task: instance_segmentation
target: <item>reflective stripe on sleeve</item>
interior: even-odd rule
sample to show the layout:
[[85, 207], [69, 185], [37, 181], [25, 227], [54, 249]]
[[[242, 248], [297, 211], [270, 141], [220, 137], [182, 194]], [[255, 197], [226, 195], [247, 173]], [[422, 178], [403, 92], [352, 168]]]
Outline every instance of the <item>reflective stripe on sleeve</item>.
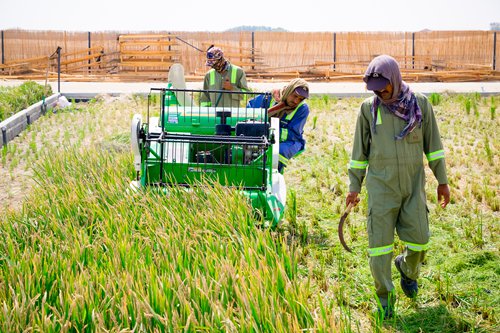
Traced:
[[370, 257], [385, 255], [390, 253], [393, 252], [393, 244], [391, 244], [386, 246], [375, 248], [370, 248], [368, 249], [368, 253]]
[[351, 160], [349, 166], [354, 169], [366, 169], [368, 165], [368, 161], [363, 161]]
[[280, 142], [284, 142], [285, 141], [288, 139], [288, 130], [285, 128], [283, 128], [281, 132]]
[[427, 160], [430, 162], [435, 160], [444, 158], [444, 150], [437, 150], [439, 151], [432, 152], [428, 154], [426, 154]]

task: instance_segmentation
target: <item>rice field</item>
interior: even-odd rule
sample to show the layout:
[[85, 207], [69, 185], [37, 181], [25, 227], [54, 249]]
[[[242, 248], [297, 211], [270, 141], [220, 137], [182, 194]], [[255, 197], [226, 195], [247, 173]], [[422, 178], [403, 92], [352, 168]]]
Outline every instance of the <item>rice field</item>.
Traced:
[[[0, 227], [0, 331], [5, 332], [156, 332], [498, 332], [500, 261], [499, 247], [500, 193], [499, 119], [496, 110], [500, 97], [472, 95], [431, 95], [445, 146], [452, 201], [444, 211], [436, 203], [436, 183], [429, 169], [427, 191], [431, 218], [432, 245], [420, 278], [421, 292], [416, 300], [406, 299], [399, 287], [399, 274], [393, 270], [398, 299], [395, 319], [382, 323], [371, 313], [375, 310], [373, 284], [368, 265], [365, 219], [367, 203], [365, 192], [361, 194], [362, 201], [350, 215], [345, 233], [355, 253], [344, 252], [337, 238], [337, 225], [343, 211], [347, 186], [347, 167], [357, 111], [362, 100], [358, 98], [315, 97], [309, 102], [312, 112], [306, 127], [307, 151], [291, 162], [285, 173], [288, 191], [286, 218], [276, 231], [257, 228], [248, 204], [240, 194], [218, 187], [201, 187], [191, 192], [177, 191], [164, 195], [151, 191], [140, 193], [127, 190], [134, 175], [129, 138], [130, 122], [134, 113], [146, 114], [147, 104], [142, 96], [103, 97], [46, 115], [1, 150], [0, 195], [2, 206]], [[398, 243], [396, 253], [402, 252], [402, 245]]]

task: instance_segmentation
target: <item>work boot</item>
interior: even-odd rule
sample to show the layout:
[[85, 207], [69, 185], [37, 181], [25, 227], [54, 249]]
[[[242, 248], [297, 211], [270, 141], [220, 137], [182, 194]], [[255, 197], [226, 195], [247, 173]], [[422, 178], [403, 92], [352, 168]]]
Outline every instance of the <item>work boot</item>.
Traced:
[[417, 296], [418, 292], [418, 284], [416, 280], [413, 280], [407, 277], [403, 272], [401, 266], [402, 260], [403, 262], [403, 257], [402, 255], [398, 255], [395, 259], [395, 265], [398, 271], [400, 272], [401, 276], [400, 284], [402, 289], [406, 296], [410, 298], [414, 298]]
[[390, 306], [382, 306], [378, 308], [377, 312], [378, 318], [382, 319], [383, 320], [387, 320], [392, 319], [394, 314], [393, 312], [393, 308]]
[[[387, 320], [394, 318], [394, 314], [396, 299], [395, 290], [391, 290], [387, 296], [387, 300], [385, 301], [384, 301], [377, 297], [377, 309], [375, 313], [374, 314], [378, 320], [382, 321]], [[386, 305], [381, 305], [383, 304], [388, 304]]]

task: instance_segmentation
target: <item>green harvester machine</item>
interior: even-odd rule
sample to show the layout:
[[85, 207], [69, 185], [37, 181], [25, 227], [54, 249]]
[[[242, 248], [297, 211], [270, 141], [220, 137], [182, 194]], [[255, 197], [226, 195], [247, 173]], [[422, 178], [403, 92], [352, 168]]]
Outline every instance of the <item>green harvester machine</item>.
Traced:
[[[278, 171], [279, 145], [279, 120], [275, 118], [267, 118], [267, 108], [252, 108], [246, 107], [248, 100], [261, 93], [178, 89], [168, 88], [152, 88], [148, 100], [154, 100], [153, 95], [159, 95], [160, 103], [159, 117], [150, 116], [153, 102], [148, 103], [147, 119], [143, 123], [141, 115], [134, 115], [131, 128], [131, 139], [134, 158], [134, 167], [138, 175], [131, 185], [135, 190], [150, 186], [161, 188], [168, 193], [168, 187], [181, 186], [188, 189], [202, 183], [216, 183], [242, 192], [248, 199], [256, 215], [260, 217], [263, 226], [275, 228], [283, 218], [286, 196], [286, 186], [283, 176]], [[214, 106], [196, 106], [203, 94], [215, 96], [217, 101]], [[217, 106], [221, 100], [223, 105], [231, 106]]]

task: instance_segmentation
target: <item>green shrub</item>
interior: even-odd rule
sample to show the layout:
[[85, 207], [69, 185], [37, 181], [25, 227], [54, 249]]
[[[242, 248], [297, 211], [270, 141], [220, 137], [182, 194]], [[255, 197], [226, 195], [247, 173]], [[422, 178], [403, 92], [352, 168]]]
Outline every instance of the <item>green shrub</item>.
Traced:
[[1, 121], [26, 108], [42, 100], [44, 96], [49, 96], [52, 94], [52, 90], [50, 86], [45, 87], [33, 81], [27, 81], [19, 86], [13, 87], [8, 87], [0, 88], [0, 121]]

